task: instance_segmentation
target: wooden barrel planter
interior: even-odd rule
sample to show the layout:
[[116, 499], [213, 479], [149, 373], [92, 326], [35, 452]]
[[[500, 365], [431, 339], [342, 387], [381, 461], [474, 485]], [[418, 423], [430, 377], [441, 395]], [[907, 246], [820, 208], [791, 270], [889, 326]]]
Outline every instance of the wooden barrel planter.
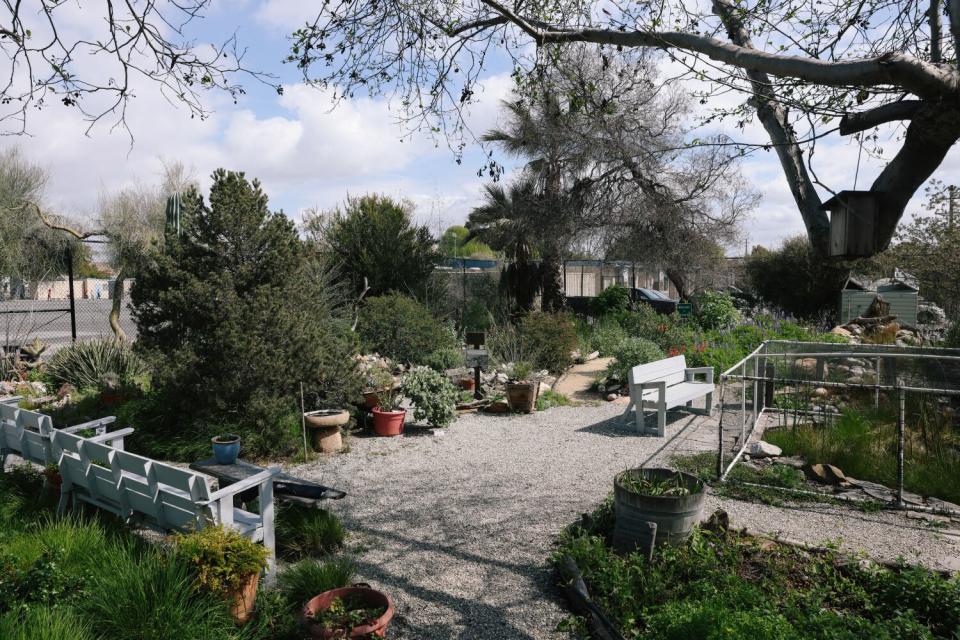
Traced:
[[632, 469], [622, 472], [615, 477], [614, 490], [615, 524], [612, 544], [618, 551], [629, 552], [639, 549], [648, 552], [653, 545], [678, 545], [685, 542], [701, 518], [705, 494], [703, 482], [691, 474], [662, 468]]
[[506, 389], [507, 401], [511, 410], [529, 413], [535, 411], [536, 402], [539, 392], [540, 381], [532, 382], [508, 382]]

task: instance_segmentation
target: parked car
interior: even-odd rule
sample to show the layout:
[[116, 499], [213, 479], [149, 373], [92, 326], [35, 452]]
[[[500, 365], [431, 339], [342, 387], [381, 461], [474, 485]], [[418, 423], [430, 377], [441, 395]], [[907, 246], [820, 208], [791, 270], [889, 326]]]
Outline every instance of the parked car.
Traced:
[[635, 303], [641, 303], [649, 305], [660, 314], [669, 314], [674, 313], [677, 309], [678, 300], [672, 299], [663, 293], [656, 290], [645, 288], [633, 288], [631, 291], [631, 300]]

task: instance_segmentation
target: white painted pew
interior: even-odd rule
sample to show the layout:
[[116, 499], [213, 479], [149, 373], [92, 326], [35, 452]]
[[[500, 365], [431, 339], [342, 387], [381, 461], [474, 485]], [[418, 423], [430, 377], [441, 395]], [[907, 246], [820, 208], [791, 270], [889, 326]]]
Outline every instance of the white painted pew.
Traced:
[[[695, 399], [705, 396], [705, 412], [708, 416], [712, 412], [713, 381], [714, 371], [712, 367], [687, 368], [684, 356], [681, 355], [633, 367], [630, 372], [629, 378], [630, 401], [622, 417], [626, 420], [631, 410], [635, 411], [635, 419], [638, 432], [661, 436], [665, 434], [666, 413], [668, 409], [684, 405], [690, 407]], [[657, 411], [657, 423], [655, 428], [646, 428], [643, 410], [648, 405]], [[696, 380], [697, 375], [705, 375], [705, 381]]]
[[[272, 580], [275, 568], [273, 477], [281, 471], [278, 466], [217, 491], [211, 491], [212, 477], [127, 452], [109, 445], [114, 433], [85, 438], [60, 430], [53, 430], [52, 453], [57, 456], [62, 482], [58, 512], [64, 512], [72, 496], [74, 503], [80, 500], [111, 512], [126, 520], [137, 519], [164, 530], [193, 531], [211, 525], [220, 525], [235, 529], [255, 542], [262, 542], [269, 552], [268, 579]], [[254, 487], [259, 487], [259, 514], [234, 507], [234, 496]]]

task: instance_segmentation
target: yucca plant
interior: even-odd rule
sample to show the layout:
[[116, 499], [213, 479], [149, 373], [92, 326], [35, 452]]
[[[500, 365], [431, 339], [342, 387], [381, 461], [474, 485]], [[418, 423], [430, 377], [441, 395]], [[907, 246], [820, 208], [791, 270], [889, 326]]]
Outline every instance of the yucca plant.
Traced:
[[107, 377], [115, 377], [123, 384], [131, 384], [136, 378], [144, 375], [147, 370], [145, 363], [131, 348], [127, 343], [112, 339], [80, 341], [61, 349], [48, 361], [48, 373], [56, 380], [73, 385], [77, 388], [99, 388]]

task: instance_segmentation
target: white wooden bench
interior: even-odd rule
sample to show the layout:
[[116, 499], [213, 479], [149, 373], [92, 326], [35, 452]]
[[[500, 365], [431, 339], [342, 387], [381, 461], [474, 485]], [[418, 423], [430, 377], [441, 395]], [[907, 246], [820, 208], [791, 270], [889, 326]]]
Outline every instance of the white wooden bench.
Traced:
[[[52, 420], [49, 416], [37, 412], [19, 408], [17, 404], [21, 397], [5, 398], [0, 404], [0, 474], [4, 470], [6, 458], [11, 454], [16, 455], [27, 461], [44, 466], [57, 463], [57, 457], [51, 452], [51, 442], [54, 430]], [[62, 429], [69, 434], [84, 431], [92, 431], [94, 440], [109, 440], [113, 447], [123, 449], [123, 437], [133, 432], [132, 427], [108, 434], [110, 438], [105, 438], [108, 426], [115, 422], [115, 417], [111, 416]]]
[[[623, 415], [624, 420], [628, 419], [631, 410], [635, 411], [635, 419], [638, 432], [661, 436], [665, 434], [666, 414], [668, 409], [684, 405], [691, 407], [693, 400], [705, 396], [705, 411], [708, 416], [712, 409], [713, 381], [714, 371], [712, 367], [687, 368], [684, 356], [681, 355], [633, 367], [629, 375], [630, 402]], [[657, 411], [657, 424], [655, 428], [646, 428], [643, 410], [648, 405]], [[697, 375], [705, 375], [705, 381], [696, 380]]]
[[[232, 528], [256, 542], [262, 542], [269, 552], [267, 576], [271, 582], [275, 574], [275, 556], [273, 479], [280, 471], [279, 467], [272, 467], [256, 475], [217, 491], [212, 490], [213, 479], [205, 475], [124, 451], [108, 444], [112, 433], [87, 439], [61, 430], [54, 430], [52, 438], [52, 453], [57, 456], [62, 482], [58, 512], [64, 512], [72, 496], [74, 504], [79, 500], [111, 512], [126, 520], [137, 519], [163, 530], [192, 531], [211, 525]], [[259, 488], [259, 514], [233, 506], [235, 496], [251, 488]]]

